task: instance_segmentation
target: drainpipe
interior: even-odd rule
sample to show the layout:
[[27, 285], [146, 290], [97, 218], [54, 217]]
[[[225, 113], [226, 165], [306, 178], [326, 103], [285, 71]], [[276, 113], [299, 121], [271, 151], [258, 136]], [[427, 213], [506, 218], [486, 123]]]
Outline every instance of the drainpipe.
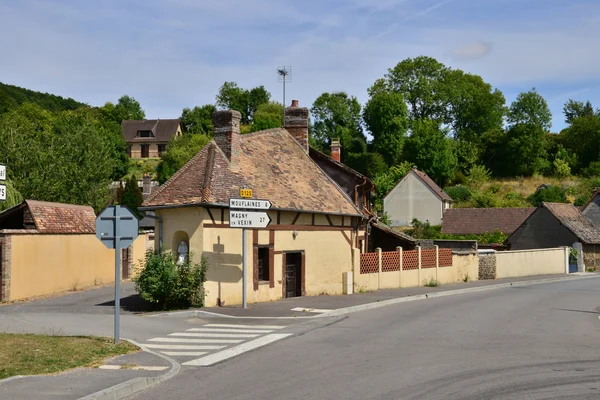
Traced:
[[163, 222], [161, 217], [147, 213], [146, 212], [145, 216], [153, 219], [157, 220], [159, 224], [159, 244], [158, 251], [161, 252], [162, 252], [162, 247], [163, 239], [162, 241], [163, 231]]

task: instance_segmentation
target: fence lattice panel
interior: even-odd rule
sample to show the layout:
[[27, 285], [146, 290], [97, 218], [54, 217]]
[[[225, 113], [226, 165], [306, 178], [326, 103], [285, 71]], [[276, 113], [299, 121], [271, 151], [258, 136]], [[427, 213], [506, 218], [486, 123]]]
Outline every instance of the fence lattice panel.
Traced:
[[442, 267], [449, 267], [453, 266], [452, 251], [452, 249], [439, 249], [439, 266]]
[[421, 267], [424, 268], [435, 268], [436, 266], [436, 252], [435, 248], [433, 249], [426, 249], [421, 251]]
[[388, 252], [382, 252], [382, 272], [390, 272], [399, 270], [399, 253], [396, 251], [390, 251]]
[[378, 264], [378, 255], [374, 251], [370, 253], [364, 253], [360, 254], [360, 273], [363, 274], [378, 273], [379, 269]]
[[418, 269], [418, 251], [416, 250], [411, 250], [409, 251], [403, 251], [403, 270], [409, 270]]

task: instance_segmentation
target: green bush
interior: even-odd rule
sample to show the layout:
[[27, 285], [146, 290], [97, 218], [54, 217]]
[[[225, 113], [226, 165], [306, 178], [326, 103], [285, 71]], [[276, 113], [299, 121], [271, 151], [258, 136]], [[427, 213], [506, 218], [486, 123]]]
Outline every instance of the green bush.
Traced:
[[146, 256], [146, 263], [134, 280], [136, 290], [143, 299], [153, 304], [158, 309], [179, 309], [193, 307], [203, 307], [205, 294], [203, 285], [206, 280], [206, 274], [209, 264], [204, 256], [199, 264], [192, 264], [190, 260], [191, 256], [182, 264], [178, 266], [176, 254], [166, 251], [161, 253], [149, 251]]
[[456, 202], [462, 202], [470, 200], [472, 196], [472, 191], [468, 187], [460, 185], [448, 187], [443, 190]]
[[554, 173], [555, 176], [561, 178], [567, 177], [571, 175], [571, 169], [568, 163], [567, 162], [560, 159], [556, 159], [553, 163]]
[[583, 172], [584, 175], [590, 177], [596, 176], [600, 176], [600, 161], [596, 161], [590, 163], [587, 168], [584, 169]]
[[539, 190], [534, 193], [535, 194], [530, 195], [527, 199], [531, 204], [537, 207], [543, 202], [548, 202], [565, 203], [566, 201], [565, 192], [556, 186], [549, 186]]
[[489, 191], [494, 194], [498, 193], [502, 188], [502, 186], [498, 183], [494, 183], [489, 187]]
[[481, 165], [475, 165], [469, 169], [468, 176], [468, 182], [471, 186], [475, 187], [479, 187], [490, 179], [491, 173], [485, 166]]
[[588, 201], [590, 196], [588, 195], [581, 195], [576, 198], [574, 204], [576, 206], [584, 206], [587, 202]]
[[484, 193], [477, 192], [473, 194], [472, 199], [473, 203], [473, 207], [478, 208], [493, 208], [498, 206], [497, 199], [492, 193], [488, 192]]

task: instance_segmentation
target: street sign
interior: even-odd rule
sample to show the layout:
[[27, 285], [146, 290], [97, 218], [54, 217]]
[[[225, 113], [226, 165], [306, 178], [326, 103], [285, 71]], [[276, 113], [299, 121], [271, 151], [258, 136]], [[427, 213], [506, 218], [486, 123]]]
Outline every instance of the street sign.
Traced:
[[120, 263], [121, 249], [129, 247], [138, 236], [139, 226], [139, 220], [127, 207], [117, 205], [107, 207], [99, 214], [96, 220], [96, 236], [104, 245], [110, 249], [115, 249], [115, 296], [114, 319], [114, 340], [115, 344], [119, 344], [120, 284], [121, 275], [120, 270]]
[[233, 228], [266, 228], [270, 224], [271, 220], [269, 216], [266, 212], [256, 211], [236, 211], [230, 210], [230, 222], [229, 226]]
[[[117, 205], [118, 206], [110, 206], [104, 209], [96, 219], [96, 235], [98, 239], [110, 249], [120, 249], [129, 247], [138, 236], [139, 226], [139, 222], [136, 216], [126, 207]], [[115, 232], [115, 221], [118, 221], [118, 236]]]
[[0, 181], [5, 181], [6, 179], [6, 166], [2, 164], [0, 164]]
[[240, 189], [240, 197], [248, 198], [252, 198], [253, 196], [253, 194], [252, 189]]
[[267, 210], [271, 208], [271, 203], [269, 200], [247, 199], [229, 199], [229, 208], [238, 209], [250, 209]]
[[4, 184], [0, 185], [0, 201], [5, 201], [7, 197], [7, 190], [6, 185], [2, 185]]

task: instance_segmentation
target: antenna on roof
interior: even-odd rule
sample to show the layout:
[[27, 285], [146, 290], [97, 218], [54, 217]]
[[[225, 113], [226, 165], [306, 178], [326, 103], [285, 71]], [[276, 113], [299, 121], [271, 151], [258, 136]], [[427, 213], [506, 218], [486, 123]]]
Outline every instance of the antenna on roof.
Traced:
[[278, 77], [278, 81], [279, 83], [283, 83], [283, 107], [284, 109], [283, 114], [284, 112], [283, 118], [285, 118], [285, 110], [286, 106], [285, 97], [285, 93], [286, 83], [291, 81], [292, 74], [292, 70], [291, 66], [281, 66], [277, 68]]

